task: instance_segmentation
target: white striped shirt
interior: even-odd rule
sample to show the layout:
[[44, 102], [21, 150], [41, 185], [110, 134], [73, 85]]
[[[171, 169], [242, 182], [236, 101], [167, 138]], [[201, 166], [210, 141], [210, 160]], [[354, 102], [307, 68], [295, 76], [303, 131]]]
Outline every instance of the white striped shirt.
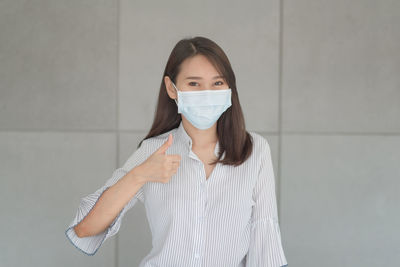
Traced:
[[[118, 232], [124, 215], [138, 200], [144, 204], [152, 236], [152, 249], [141, 262], [139, 267], [161, 266], [182, 267], [194, 266], [217, 267], [275, 267], [287, 265], [282, 245], [277, 209], [275, 189], [275, 181], [269, 144], [265, 138], [255, 132], [249, 131], [254, 141], [253, 154], [238, 167], [217, 164], [207, 180], [203, 163], [192, 150], [192, 140], [185, 130], [181, 121], [178, 127], [160, 135], [144, 140], [139, 148], [132, 154], [121, 168], [117, 168], [103, 186], [93, 193], [82, 198], [75, 217], [65, 232], [66, 236], [76, 248], [88, 255], [94, 255], [105, 240]], [[106, 230], [98, 235], [80, 238], [75, 233], [73, 228], [88, 214], [104, 191], [114, 184], [132, 169], [143, 162], [167, 140], [169, 133], [173, 133], [173, 144], [167, 149], [166, 154], [181, 154], [181, 161], [178, 170], [167, 183], [146, 182], [126, 205]], [[219, 141], [214, 151], [217, 157]]]

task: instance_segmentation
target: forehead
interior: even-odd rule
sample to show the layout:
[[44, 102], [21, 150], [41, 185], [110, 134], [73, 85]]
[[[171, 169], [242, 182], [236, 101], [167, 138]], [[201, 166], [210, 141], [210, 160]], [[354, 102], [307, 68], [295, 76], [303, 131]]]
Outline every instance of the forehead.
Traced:
[[219, 73], [218, 71], [208, 59], [208, 58], [202, 55], [196, 55], [196, 56], [185, 59], [182, 63], [179, 75], [180, 76], [184, 78], [188, 76], [197, 76], [202, 77], [208, 79], [220, 74]]

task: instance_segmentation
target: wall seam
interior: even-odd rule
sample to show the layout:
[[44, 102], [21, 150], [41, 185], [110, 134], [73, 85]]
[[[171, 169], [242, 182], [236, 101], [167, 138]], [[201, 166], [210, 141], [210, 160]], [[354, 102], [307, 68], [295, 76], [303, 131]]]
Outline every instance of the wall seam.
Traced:
[[[115, 128], [116, 144], [116, 168], [118, 168], [120, 159], [119, 158], [119, 148], [120, 144], [119, 125], [119, 92], [120, 68], [119, 64], [120, 56], [120, 0], [115, 0], [117, 1], [116, 6], [117, 4], [116, 10], [117, 14], [116, 15], [116, 67], [116, 108]], [[119, 266], [119, 260], [118, 256], [119, 250], [119, 234], [117, 233], [115, 237], [115, 249], [114, 253], [115, 259], [114, 265], [117, 267]]]
[[281, 217], [281, 200], [282, 198], [281, 185], [282, 175], [281, 177], [282, 153], [282, 122], [282, 81], [283, 49], [283, 0], [279, 0], [279, 4], [278, 35], [279, 33], [278, 40], [278, 44], [279, 49], [278, 54], [278, 164], [277, 175], [278, 179], [277, 180], [278, 202], [278, 208], [277, 206], [279, 217]]

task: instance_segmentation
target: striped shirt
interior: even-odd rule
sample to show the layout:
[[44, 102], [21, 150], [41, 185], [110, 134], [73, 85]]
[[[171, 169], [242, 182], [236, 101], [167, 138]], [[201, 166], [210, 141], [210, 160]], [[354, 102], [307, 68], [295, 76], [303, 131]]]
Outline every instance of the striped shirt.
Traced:
[[[192, 140], [180, 122], [180, 126], [157, 136], [144, 140], [139, 148], [130, 156], [122, 167], [116, 169], [103, 186], [93, 193], [82, 198], [75, 217], [64, 233], [74, 246], [87, 255], [94, 255], [105, 240], [118, 232], [125, 213], [139, 201], [144, 204], [152, 236], [152, 249], [142, 260], [139, 267], [162, 266], [181, 267], [194, 266], [217, 267], [275, 267], [287, 265], [282, 245], [277, 210], [274, 175], [269, 144], [265, 138], [254, 132], [248, 131], [254, 142], [253, 153], [245, 162], [236, 167], [217, 163], [207, 180], [204, 164], [192, 150]], [[173, 144], [167, 149], [166, 154], [181, 154], [180, 167], [167, 183], [146, 182], [124, 207], [107, 229], [98, 235], [79, 238], [72, 229], [90, 212], [103, 192], [114, 184], [136, 166], [142, 163], [166, 141], [171, 132], [173, 136]], [[219, 141], [214, 148], [214, 155], [218, 155]]]

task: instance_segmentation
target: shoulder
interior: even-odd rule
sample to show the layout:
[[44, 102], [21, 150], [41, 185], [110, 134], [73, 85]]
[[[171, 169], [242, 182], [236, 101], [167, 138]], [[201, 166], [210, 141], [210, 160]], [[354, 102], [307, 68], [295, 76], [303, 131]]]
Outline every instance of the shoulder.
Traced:
[[124, 169], [129, 170], [141, 163], [145, 160], [159, 148], [168, 138], [169, 133], [173, 133], [176, 129], [172, 129], [172, 130], [157, 136], [148, 138], [143, 140], [138, 148], [134, 150], [128, 158], [123, 166]]
[[161, 145], [165, 143], [168, 139], [169, 134], [172, 133], [173, 137], [175, 136], [175, 131], [176, 133], [177, 128], [175, 128], [168, 131], [166, 132], [156, 136], [145, 139], [143, 141], [140, 147], [140, 148], [145, 150], [149, 153], [147, 154], [151, 154], [158, 149]]
[[270, 151], [269, 140], [260, 134], [253, 131], [248, 131], [248, 132], [251, 136], [253, 140], [253, 146], [254, 150], [258, 152], [263, 151]]
[[269, 142], [269, 140], [260, 134], [253, 131], [248, 131], [251, 136], [252, 136], [253, 142], [253, 155], [256, 160], [260, 162], [265, 160], [266, 159], [271, 156], [271, 152]]

